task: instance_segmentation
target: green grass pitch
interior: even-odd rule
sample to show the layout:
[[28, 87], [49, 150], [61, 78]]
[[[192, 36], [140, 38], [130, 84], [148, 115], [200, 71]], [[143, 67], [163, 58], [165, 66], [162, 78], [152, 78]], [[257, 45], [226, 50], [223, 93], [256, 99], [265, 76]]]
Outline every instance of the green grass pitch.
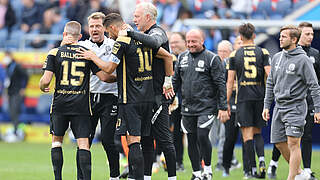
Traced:
[[[50, 154], [50, 144], [13, 143], [11, 144], [0, 142], [0, 180], [54, 180], [51, 163]], [[106, 162], [106, 156], [101, 145], [96, 143], [92, 148], [92, 180], [107, 180], [109, 177], [108, 166]], [[65, 144], [63, 147], [64, 158], [63, 175], [63, 180], [76, 180], [75, 160], [76, 148], [73, 144]], [[186, 168], [185, 172], [177, 172], [177, 180], [189, 180], [191, 176], [191, 165], [186, 151], [185, 150], [184, 160], [185, 168]], [[242, 168], [231, 171], [230, 177], [226, 178], [222, 178], [222, 172], [213, 171], [213, 179], [218, 180], [218, 179], [229, 180], [237, 180], [242, 179]], [[312, 170], [316, 172], [316, 176], [319, 180], [320, 170], [320, 152], [314, 150], [312, 160]], [[278, 172], [278, 180], [285, 180], [288, 172], [288, 166], [282, 157], [279, 163]], [[153, 180], [167, 180], [167, 173], [161, 169], [158, 173], [154, 173], [152, 177]], [[271, 156], [271, 149], [265, 150], [266, 156], [266, 163], [269, 163]], [[216, 150], [214, 147], [212, 159], [213, 169], [218, 155], [216, 155]], [[237, 157], [242, 163], [241, 156], [241, 149], [237, 148], [236, 151]]]

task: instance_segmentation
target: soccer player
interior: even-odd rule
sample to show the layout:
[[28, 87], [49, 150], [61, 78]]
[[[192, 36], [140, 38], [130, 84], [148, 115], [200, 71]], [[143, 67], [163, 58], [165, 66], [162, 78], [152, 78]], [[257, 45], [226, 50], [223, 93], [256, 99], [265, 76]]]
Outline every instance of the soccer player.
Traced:
[[89, 147], [89, 139], [91, 123], [89, 119], [92, 113], [89, 95], [89, 88], [90, 70], [100, 78], [100, 79], [108, 82], [115, 78], [101, 71], [93, 62], [81, 59], [76, 56], [76, 50], [82, 46], [76, 44], [81, 37], [81, 24], [75, 21], [70, 21], [65, 26], [63, 34], [63, 39], [72, 39], [72, 44], [63, 46], [50, 50], [45, 63], [43, 67], [44, 73], [40, 80], [40, 89], [44, 92], [49, 92], [49, 86], [54, 74], [56, 78], [55, 89], [53, 100], [50, 113], [50, 132], [52, 135], [52, 143], [51, 156], [53, 168], [54, 170], [55, 180], [61, 180], [62, 178], [61, 174], [63, 162], [62, 146], [63, 138], [65, 132], [69, 126], [69, 121], [73, 133], [77, 141], [78, 147], [77, 153], [79, 157], [78, 163], [83, 175], [83, 180], [91, 180], [91, 155]]
[[[261, 134], [261, 128], [265, 126], [266, 124], [259, 114], [263, 111], [263, 101], [265, 89], [265, 85], [264, 81], [265, 77], [270, 72], [269, 58], [269, 54], [267, 50], [254, 45], [255, 33], [254, 35], [255, 28], [252, 24], [248, 23], [239, 26], [239, 31], [242, 42], [242, 47], [230, 54], [230, 58], [228, 75], [227, 90], [228, 103], [229, 105], [233, 89], [235, 77], [237, 77], [238, 83], [238, 95], [236, 100], [238, 117], [238, 124], [241, 129], [244, 146], [244, 155], [249, 159], [249, 169], [246, 170], [245, 177], [248, 178], [252, 176], [256, 177], [265, 178], [265, 172], [264, 149], [264, 143]], [[259, 159], [260, 175], [258, 175], [256, 165], [254, 142], [256, 145], [256, 149]]]
[[[315, 179], [313, 172], [311, 170], [311, 166], [312, 144], [312, 129], [314, 125], [314, 108], [312, 98], [310, 92], [311, 91], [307, 91], [307, 98], [306, 98], [308, 106], [308, 112], [306, 116], [306, 123], [304, 127], [304, 131], [303, 135], [301, 139], [301, 144], [302, 158], [304, 167], [304, 171], [310, 174], [312, 180]], [[301, 35], [298, 43], [303, 49], [306, 53], [313, 65], [316, 74], [319, 81], [320, 75], [320, 55], [317, 49], [311, 47], [312, 42], [314, 34], [312, 24], [307, 22], [301, 22], [298, 27], [301, 31]], [[276, 173], [277, 163], [281, 153], [277, 153], [278, 150], [274, 148], [272, 156], [272, 160], [270, 163], [268, 170], [268, 174], [270, 174], [270, 177], [276, 177]]]
[[[226, 98], [226, 85], [225, 81], [224, 68], [220, 59], [217, 55], [206, 49], [203, 44], [204, 40], [203, 32], [200, 30], [192, 29], [186, 35], [186, 39], [188, 51], [186, 51], [179, 55], [178, 61], [175, 66], [175, 72], [173, 78], [173, 86], [176, 93], [181, 88], [182, 103], [181, 107], [182, 119], [181, 127], [184, 132], [187, 133], [188, 143], [188, 152], [191, 162], [193, 171], [191, 179], [194, 180], [212, 180], [212, 174], [211, 161], [212, 147], [208, 135], [216, 115], [219, 117], [222, 122], [226, 121], [228, 118]], [[203, 174], [201, 174], [200, 167], [200, 154], [201, 154], [205, 164]]]
[[[91, 116], [91, 132], [89, 140], [90, 147], [94, 138], [97, 125], [100, 118], [101, 132], [101, 138], [102, 144], [107, 156], [109, 162], [110, 174], [110, 180], [116, 179], [120, 175], [119, 158], [119, 153], [115, 145], [114, 138], [116, 124], [117, 118], [117, 98], [118, 94], [116, 78], [113, 83], [107, 83], [100, 80], [96, 75], [92, 74], [90, 78], [90, 97], [92, 104], [92, 110], [93, 116]], [[104, 36], [105, 28], [103, 25], [103, 22], [106, 15], [101, 12], [95, 12], [88, 16], [88, 23], [90, 39], [83, 41], [79, 41], [79, 45], [81, 45], [91, 50], [104, 61], [109, 61], [111, 55], [111, 51], [114, 43], [114, 40]], [[81, 180], [83, 176], [78, 166], [77, 172], [78, 174], [78, 180]], [[70, 44], [70, 42], [64, 41], [63, 44]], [[79, 159], [77, 155], [77, 162]]]
[[129, 153], [128, 157], [129, 163], [129, 179], [144, 180], [144, 159], [140, 143], [141, 136], [149, 136], [150, 134], [154, 98], [152, 64], [156, 60], [153, 60], [155, 55], [163, 59], [172, 63], [172, 57], [168, 52], [161, 48], [148, 48], [141, 43], [129, 37], [118, 36], [119, 33], [124, 23], [120, 15], [116, 13], [111, 13], [105, 17], [104, 25], [111, 38], [116, 39], [112, 52], [111, 61], [105, 62], [100, 59], [94, 53], [81, 49], [79, 52], [79, 56], [83, 58], [92, 60], [94, 62], [103, 70], [109, 74], [117, 70], [118, 95], [119, 111], [119, 115], [117, 123], [117, 132], [122, 135], [126, 135], [129, 148]]
[[314, 120], [319, 123], [320, 113], [320, 89], [315, 71], [309, 58], [300, 46], [297, 46], [300, 36], [300, 31], [296, 26], [288, 25], [281, 28], [280, 33], [280, 46], [283, 50], [279, 53], [275, 54], [271, 62], [271, 71], [268, 77], [266, 87], [266, 95], [264, 102], [263, 119], [267, 121], [270, 117], [269, 112], [270, 107], [274, 99], [276, 104], [274, 108], [271, 127], [271, 143], [275, 143], [283, 156], [289, 164], [289, 172], [287, 180], [302, 179], [310, 179], [310, 174], [305, 171], [302, 171], [300, 166], [301, 160], [301, 155], [300, 142], [303, 135], [305, 120], [307, 113], [307, 103], [306, 99], [308, 89], [309, 90], [314, 104], [314, 111], [315, 109]]
[[[168, 109], [170, 101], [163, 95], [163, 85], [165, 88], [171, 87], [171, 74], [165, 70], [164, 61], [155, 59], [153, 65], [153, 74], [154, 88], [156, 99], [155, 107], [156, 111], [152, 125], [152, 137], [145, 137], [141, 140], [144, 147], [145, 167], [145, 180], [151, 180], [152, 166], [154, 156], [153, 143], [153, 136], [154, 137], [158, 146], [163, 152], [165, 157], [168, 173], [168, 179], [172, 180], [176, 179], [176, 164], [175, 147], [174, 149], [172, 134], [169, 128], [169, 114]], [[169, 51], [169, 43], [165, 31], [161, 27], [156, 24], [157, 10], [155, 6], [151, 3], [141, 3], [136, 6], [134, 14], [134, 22], [140, 32], [134, 31], [129, 29], [128, 36], [139, 41], [145, 45], [152, 48], [157, 48], [161, 47]]]

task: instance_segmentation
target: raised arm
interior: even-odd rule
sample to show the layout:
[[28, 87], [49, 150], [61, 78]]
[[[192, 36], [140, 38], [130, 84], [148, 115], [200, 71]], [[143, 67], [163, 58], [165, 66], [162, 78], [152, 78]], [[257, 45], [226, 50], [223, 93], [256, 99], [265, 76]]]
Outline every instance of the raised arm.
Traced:
[[106, 62], [100, 59], [94, 52], [90, 50], [86, 50], [86, 49], [80, 47], [79, 51], [78, 49], [77, 51], [77, 55], [79, 59], [85, 59], [93, 61], [97, 66], [105, 72], [109, 74], [113, 73], [117, 67], [118, 65], [119, 64], [114, 61], [117, 61], [118, 63], [118, 58], [116, 58], [113, 54], [111, 57], [111, 61]]
[[168, 41], [166, 36], [162, 30], [158, 28], [155, 28], [151, 30], [150, 34], [147, 34], [140, 32], [132, 30], [127, 31], [127, 35], [132, 38], [139, 41], [143, 44], [153, 49], [158, 48], [167, 41]]

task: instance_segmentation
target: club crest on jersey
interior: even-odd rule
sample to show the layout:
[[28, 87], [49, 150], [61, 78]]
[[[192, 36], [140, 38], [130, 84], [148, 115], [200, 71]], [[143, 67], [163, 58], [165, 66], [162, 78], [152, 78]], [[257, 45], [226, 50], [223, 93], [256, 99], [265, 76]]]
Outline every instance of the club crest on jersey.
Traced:
[[314, 56], [310, 56], [310, 61], [314, 64], [315, 63], [315, 59]]
[[198, 67], [195, 68], [195, 71], [202, 72], [204, 72], [205, 71], [204, 66], [204, 60], [199, 60], [198, 63]]
[[204, 60], [199, 60], [198, 63], [198, 67], [203, 68], [204, 66]]
[[184, 56], [183, 58], [182, 56], [182, 59], [180, 63], [180, 66], [183, 67], [188, 67], [188, 56]]
[[287, 74], [294, 74], [295, 72], [295, 63], [294, 65], [293, 63], [289, 65], [287, 70], [286, 71]]
[[111, 54], [111, 50], [112, 50], [110, 46], [106, 46], [105, 50], [106, 48], [106, 50], [104, 54], [106, 56], [110, 54]]

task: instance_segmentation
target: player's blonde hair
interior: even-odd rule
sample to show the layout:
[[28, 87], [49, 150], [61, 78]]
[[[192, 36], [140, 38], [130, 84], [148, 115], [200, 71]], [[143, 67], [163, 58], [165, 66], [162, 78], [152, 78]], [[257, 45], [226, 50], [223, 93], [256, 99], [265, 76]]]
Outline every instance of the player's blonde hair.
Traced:
[[149, 14], [151, 19], [155, 21], [157, 17], [157, 9], [152, 3], [148, 2], [141, 2], [143, 3], [139, 3], [136, 7], [137, 8], [142, 8], [144, 15], [145, 15]]
[[101, 19], [102, 21], [103, 22], [105, 18], [106, 17], [104, 13], [100, 12], [95, 12], [90, 15], [89, 16], [87, 19], [89, 23], [90, 18], [91, 19]]
[[70, 22], [66, 23], [64, 30], [65, 33], [66, 31], [66, 33], [71, 35], [75, 38], [78, 38], [81, 33], [81, 24], [79, 22], [75, 21], [68, 21]]

